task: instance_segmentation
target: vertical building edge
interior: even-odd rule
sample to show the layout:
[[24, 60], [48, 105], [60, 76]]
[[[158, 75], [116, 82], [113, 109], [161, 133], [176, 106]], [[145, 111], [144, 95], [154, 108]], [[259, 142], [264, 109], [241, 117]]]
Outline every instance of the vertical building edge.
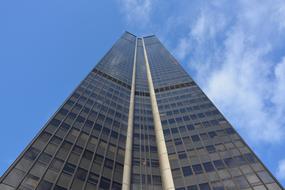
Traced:
[[152, 78], [149, 64], [146, 50], [145, 45], [143, 37], [142, 39], [143, 49], [144, 53], [146, 68], [148, 83], [150, 95], [152, 111], [153, 115], [154, 125], [156, 138], [156, 142], [159, 156], [160, 171], [162, 180], [162, 185], [164, 190], [173, 190], [175, 189], [172, 175], [166, 146], [162, 127], [159, 112], [155, 94]]
[[131, 92], [129, 109], [128, 118], [128, 125], [126, 141], [125, 155], [124, 162], [123, 176], [122, 185], [122, 189], [125, 190], [130, 190], [131, 178], [132, 158], [133, 130], [133, 124], [134, 106], [135, 88], [136, 68], [136, 64], [137, 44], [137, 39], [136, 39], [134, 55], [133, 68], [132, 77], [132, 81]]

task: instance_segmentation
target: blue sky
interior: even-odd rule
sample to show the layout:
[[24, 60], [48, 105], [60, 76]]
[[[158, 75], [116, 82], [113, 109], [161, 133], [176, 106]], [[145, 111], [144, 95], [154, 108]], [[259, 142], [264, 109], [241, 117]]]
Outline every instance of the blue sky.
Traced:
[[284, 139], [285, 131], [284, 125], [285, 101], [285, 2], [281, 0], [239, 0], [235, 1], [215, 0], [208, 1], [200, 0], [170, 0], [166, 1], [152, 0], [131, 0], [97, 1], [85, 0], [77, 1], [51, 0], [47, 1], [35, 0], [24, 1], [0, 1], [0, 85], [1, 89], [0, 98], [1, 133], [0, 144], [0, 176], [8, 167], [77, 85], [119, 37], [126, 30], [138, 35], [156, 34], [201, 87], [210, 98], [240, 133], [274, 175], [285, 185], [285, 143]]

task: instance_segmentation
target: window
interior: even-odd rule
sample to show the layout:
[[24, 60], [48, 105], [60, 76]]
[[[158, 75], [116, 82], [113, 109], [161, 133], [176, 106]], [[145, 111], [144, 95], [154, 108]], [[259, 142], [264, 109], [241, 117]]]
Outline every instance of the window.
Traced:
[[193, 165], [192, 167], [194, 171], [195, 174], [199, 174], [203, 173], [202, 166], [199, 164], [195, 164], [197, 165]]
[[86, 177], [87, 173], [87, 171], [83, 169], [79, 168], [78, 169], [76, 173], [76, 178], [78, 178], [80, 180], [84, 181]]
[[50, 190], [52, 186], [52, 183], [51, 183], [47, 181], [43, 180], [38, 184], [40, 185], [36, 188], [39, 190]]
[[236, 165], [236, 164], [233, 158], [228, 158], [224, 159], [224, 161], [228, 167], [235, 167]]
[[219, 169], [224, 169], [225, 167], [223, 162], [221, 161], [223, 160], [217, 160], [213, 161], [214, 165], [216, 168], [216, 169], [221, 170]]
[[80, 147], [75, 145], [72, 151], [73, 152], [79, 155], [82, 153], [83, 149]]
[[193, 174], [190, 166], [187, 166], [182, 168], [183, 174], [185, 177], [188, 176], [192, 175]]
[[206, 148], [209, 153], [213, 153], [217, 151], [216, 150], [214, 146], [212, 145], [208, 145], [210, 146], [206, 146]]
[[213, 137], [217, 136], [216, 132], [213, 131], [208, 133], [211, 138], [215, 138]]
[[187, 125], [187, 129], [190, 130], [194, 130], [195, 129], [193, 125]]
[[211, 189], [208, 183], [202, 183], [204, 184], [199, 184], [200, 190], [211, 190]]
[[90, 173], [87, 181], [90, 183], [93, 183], [91, 184], [97, 185], [99, 176], [98, 175], [91, 172]]
[[214, 171], [214, 168], [211, 162], [205, 162], [207, 163], [203, 163], [203, 165], [205, 169], [206, 172], [209, 172]]
[[274, 182], [274, 181], [270, 175], [266, 172], [264, 171], [259, 172], [257, 173], [258, 175], [264, 183], [269, 183]]
[[30, 159], [31, 160], [35, 160], [37, 156], [40, 152], [41, 151], [35, 148], [31, 147], [32, 148], [28, 148], [30, 149], [26, 152], [24, 157]]
[[67, 174], [72, 175], [74, 173], [76, 166], [72, 164], [68, 163], [66, 163], [63, 169], [63, 172]]
[[250, 184], [254, 186], [260, 184], [261, 184], [261, 183], [257, 176], [255, 175], [257, 174], [252, 173], [251, 174], [247, 174], [246, 177]]
[[57, 157], [63, 159], [63, 161], [66, 157], [68, 153], [72, 146], [72, 144], [66, 141], [64, 141], [57, 154]]
[[54, 120], [50, 121], [50, 125], [57, 126], [59, 126], [60, 122], [60, 121], [56, 119], [52, 119]]
[[182, 140], [180, 138], [178, 139], [174, 139], [175, 143], [175, 145], [179, 145], [182, 144]]
[[38, 138], [38, 140], [45, 142], [47, 142], [49, 139], [51, 135], [49, 133], [43, 132], [43, 134], [42, 132]]
[[252, 153], [246, 153], [248, 154], [244, 154], [244, 156], [248, 161], [250, 163], [256, 163], [257, 161], [255, 157]]
[[198, 190], [197, 186], [195, 185], [190, 185], [192, 186], [188, 186], [187, 189], [188, 190]]
[[80, 134], [80, 135], [76, 144], [82, 146], [84, 146], [88, 139], [88, 134], [87, 134], [83, 132]]
[[156, 185], [161, 185], [161, 177], [159, 176], [154, 175], [152, 176], [153, 180], [153, 184]]
[[200, 141], [200, 139], [198, 135], [195, 135], [191, 136], [191, 137], [194, 143], [195, 142]]
[[85, 150], [83, 155], [83, 159], [84, 158], [88, 160], [91, 160], [92, 158], [93, 152], [86, 150]]
[[170, 125], [175, 123], [175, 120], [173, 119], [169, 119], [168, 121]]
[[237, 165], [241, 165], [246, 164], [246, 160], [241, 156], [236, 156], [233, 158], [235, 162]]
[[238, 176], [240, 177], [235, 177], [234, 180], [237, 185], [242, 189], [249, 187], [249, 185], [245, 178], [242, 176]]
[[110, 180], [106, 178], [102, 177], [100, 183], [100, 187], [99, 185], [100, 189], [106, 190], [104, 189], [109, 189], [110, 185]]
[[235, 132], [233, 128], [227, 128], [226, 131], [227, 134], [234, 134]]
[[23, 183], [24, 186], [34, 189], [37, 185], [39, 180], [39, 177], [34, 176], [30, 174], [27, 176], [26, 177]]
[[209, 139], [209, 138], [207, 134], [208, 133], [202, 133], [200, 134], [201, 138], [201, 139], [205, 140]]
[[55, 171], [59, 171], [63, 164], [63, 161], [59, 159], [55, 158], [52, 162], [50, 166], [51, 169]]
[[131, 178], [132, 183], [137, 184], [141, 183], [140, 182], [140, 175], [136, 174], [132, 175], [132, 180]]
[[95, 164], [101, 165], [103, 161], [103, 156], [96, 154], [94, 159], [94, 163], [97, 163]]
[[67, 136], [67, 140], [72, 141], [70, 142], [74, 142], [77, 137], [79, 134], [80, 133], [78, 129], [74, 128], [72, 128]]
[[118, 133], [114, 131], [111, 132], [111, 137], [115, 139], [119, 138], [118, 137]]
[[122, 189], [122, 185], [118, 183], [114, 182], [113, 182], [112, 186], [112, 190], [121, 190]]
[[8, 174], [9, 175], [5, 178], [4, 182], [14, 187], [16, 187], [20, 182], [23, 178], [25, 174], [24, 172], [15, 168]]
[[56, 145], [59, 145], [62, 140], [61, 138], [54, 136], [53, 136], [50, 142]]
[[38, 160], [40, 160], [38, 161], [45, 165], [47, 165], [51, 159], [52, 157], [52, 156], [46, 153], [42, 153], [39, 158]]
[[179, 168], [174, 169], [172, 170], [173, 178], [176, 179], [180, 179], [182, 177], [181, 172]]
[[58, 113], [59, 113], [65, 116], [65, 114], [66, 116], [68, 112], [69, 111], [63, 108], [61, 108]]
[[54, 189], [55, 190], [67, 190], [67, 189], [58, 185], [56, 185]]
[[183, 153], [179, 154], [179, 159], [187, 159], [187, 157], [186, 153]]
[[111, 169], [113, 168], [113, 160], [107, 159], [106, 157], [104, 166]]
[[171, 128], [172, 135], [173, 134], [178, 133], [178, 129], [176, 128]]

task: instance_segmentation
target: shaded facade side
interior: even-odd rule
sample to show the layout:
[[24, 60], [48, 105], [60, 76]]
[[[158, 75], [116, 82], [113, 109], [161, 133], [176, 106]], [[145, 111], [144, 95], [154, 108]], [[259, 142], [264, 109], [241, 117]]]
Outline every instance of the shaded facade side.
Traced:
[[105, 55], [101, 61], [83, 81], [41, 131], [38, 135], [18, 158], [1, 178], [0, 189], [10, 190], [15, 189], [31, 190], [36, 189], [42, 190], [51, 189], [63, 190], [68, 189], [121, 189], [126, 137], [130, 92], [131, 75], [135, 42], [135, 36], [125, 33], [114, 45], [110, 51]]

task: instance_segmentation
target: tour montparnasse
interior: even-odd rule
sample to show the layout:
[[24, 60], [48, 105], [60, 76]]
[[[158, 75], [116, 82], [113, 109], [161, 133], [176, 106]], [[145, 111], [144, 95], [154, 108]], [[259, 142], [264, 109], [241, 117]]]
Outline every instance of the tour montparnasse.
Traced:
[[51, 190], [93, 190], [97, 189], [108, 190], [203, 190], [281, 190], [282, 186], [262, 163], [230, 124], [182, 67], [154, 35], [139, 38], [126, 31], [122, 36], [92, 70], [50, 119], [37, 135], [2, 176], [0, 183], [0, 190]]

